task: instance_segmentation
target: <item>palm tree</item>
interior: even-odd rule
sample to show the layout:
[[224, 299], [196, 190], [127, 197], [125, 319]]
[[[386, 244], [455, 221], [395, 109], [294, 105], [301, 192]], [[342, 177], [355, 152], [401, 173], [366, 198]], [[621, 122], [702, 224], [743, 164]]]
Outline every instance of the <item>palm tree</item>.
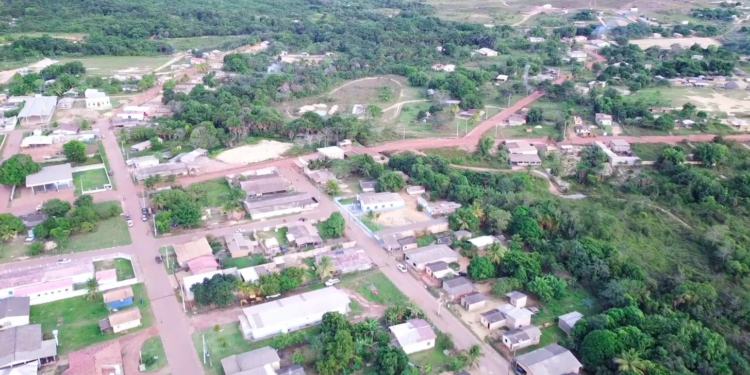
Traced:
[[260, 286], [252, 282], [243, 282], [239, 281], [237, 290], [239, 294], [245, 297], [254, 297], [258, 295], [260, 291]]
[[485, 216], [485, 212], [484, 208], [480, 202], [476, 201], [471, 205], [471, 207], [470, 208], [472, 212], [480, 221], [480, 222], [484, 222]]
[[507, 250], [501, 243], [497, 242], [491, 244], [486, 253], [486, 255], [492, 263], [497, 265], [501, 263], [504, 257], [504, 255]]
[[615, 358], [614, 361], [618, 366], [619, 371], [624, 372], [628, 372], [636, 374], [643, 374], [648, 371], [648, 369], [650, 366], [650, 362], [639, 357], [641, 353], [634, 349], [631, 349], [622, 353], [621, 353], [619, 358]]
[[330, 258], [326, 256], [321, 258], [320, 262], [317, 267], [317, 273], [321, 280], [328, 278], [333, 274], [334, 270], [334, 266]]
[[95, 277], [90, 279], [85, 282], [85, 287], [87, 291], [86, 296], [87, 301], [92, 301], [97, 300], [100, 294], [98, 290], [99, 286], [98, 279], [97, 281]]
[[478, 345], [474, 345], [466, 352], [469, 361], [470, 367], [473, 367], [474, 365], [482, 355], [482, 350], [480, 346]]
[[380, 326], [380, 325], [378, 321], [374, 319], [370, 318], [368, 318], [363, 322], [363, 326], [369, 333], [371, 338], [374, 338], [375, 331], [376, 333]]

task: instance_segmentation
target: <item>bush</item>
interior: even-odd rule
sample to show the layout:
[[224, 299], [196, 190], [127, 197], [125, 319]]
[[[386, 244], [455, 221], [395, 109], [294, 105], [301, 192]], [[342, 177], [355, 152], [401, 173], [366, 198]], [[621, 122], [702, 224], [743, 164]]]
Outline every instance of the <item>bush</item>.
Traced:
[[43, 252], [44, 248], [42, 243], [40, 242], [34, 242], [29, 248], [29, 255], [31, 256], [35, 256], [39, 255]]
[[436, 346], [440, 351], [449, 350], [453, 350], [455, 347], [455, 345], [450, 334], [443, 333], [439, 331], [437, 333]]
[[488, 257], [476, 257], [472, 259], [468, 268], [468, 273], [471, 278], [477, 281], [487, 280], [488, 279], [494, 277], [496, 273], [495, 266]]
[[327, 220], [322, 223], [321, 228], [320, 235], [324, 238], [338, 238], [344, 235], [345, 228], [346, 224], [344, 218], [342, 214], [338, 212], [334, 212]]
[[302, 344], [307, 341], [308, 335], [306, 331], [295, 331], [297, 332], [288, 333], [277, 336], [272, 339], [270, 346], [276, 350], [280, 350], [295, 346]]

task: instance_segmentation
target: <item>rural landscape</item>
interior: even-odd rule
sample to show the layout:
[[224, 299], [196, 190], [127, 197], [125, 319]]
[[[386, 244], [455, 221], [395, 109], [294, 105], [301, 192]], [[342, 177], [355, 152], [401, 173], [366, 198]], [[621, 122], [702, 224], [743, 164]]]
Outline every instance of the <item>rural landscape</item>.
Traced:
[[161, 375], [431, 375], [750, 375], [750, 4], [741, 1], [481, 0], [372, 1], [262, 0], [166, 1], [17, 0], [0, 3], [0, 307], [0, 375], [127, 375], [146, 372]]

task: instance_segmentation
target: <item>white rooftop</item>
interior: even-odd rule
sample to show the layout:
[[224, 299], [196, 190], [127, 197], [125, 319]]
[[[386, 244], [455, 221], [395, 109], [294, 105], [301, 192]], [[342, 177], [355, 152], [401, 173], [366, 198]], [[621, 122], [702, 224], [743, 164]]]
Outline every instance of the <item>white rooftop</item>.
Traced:
[[243, 311], [253, 329], [274, 326], [281, 326], [288, 322], [301, 317], [312, 316], [319, 316], [326, 312], [331, 311], [332, 307], [337, 307], [343, 304], [349, 305], [350, 301], [347, 295], [334, 287], [328, 287], [323, 289], [313, 291], [249, 307], [243, 309]]

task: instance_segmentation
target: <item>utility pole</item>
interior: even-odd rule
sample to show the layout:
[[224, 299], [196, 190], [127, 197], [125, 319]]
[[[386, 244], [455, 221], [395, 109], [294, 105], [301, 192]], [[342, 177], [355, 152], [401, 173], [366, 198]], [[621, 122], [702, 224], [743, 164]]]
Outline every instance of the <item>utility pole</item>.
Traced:
[[438, 302], [438, 308], [437, 315], [440, 316], [442, 303], [443, 294], [442, 291], [439, 295]]

